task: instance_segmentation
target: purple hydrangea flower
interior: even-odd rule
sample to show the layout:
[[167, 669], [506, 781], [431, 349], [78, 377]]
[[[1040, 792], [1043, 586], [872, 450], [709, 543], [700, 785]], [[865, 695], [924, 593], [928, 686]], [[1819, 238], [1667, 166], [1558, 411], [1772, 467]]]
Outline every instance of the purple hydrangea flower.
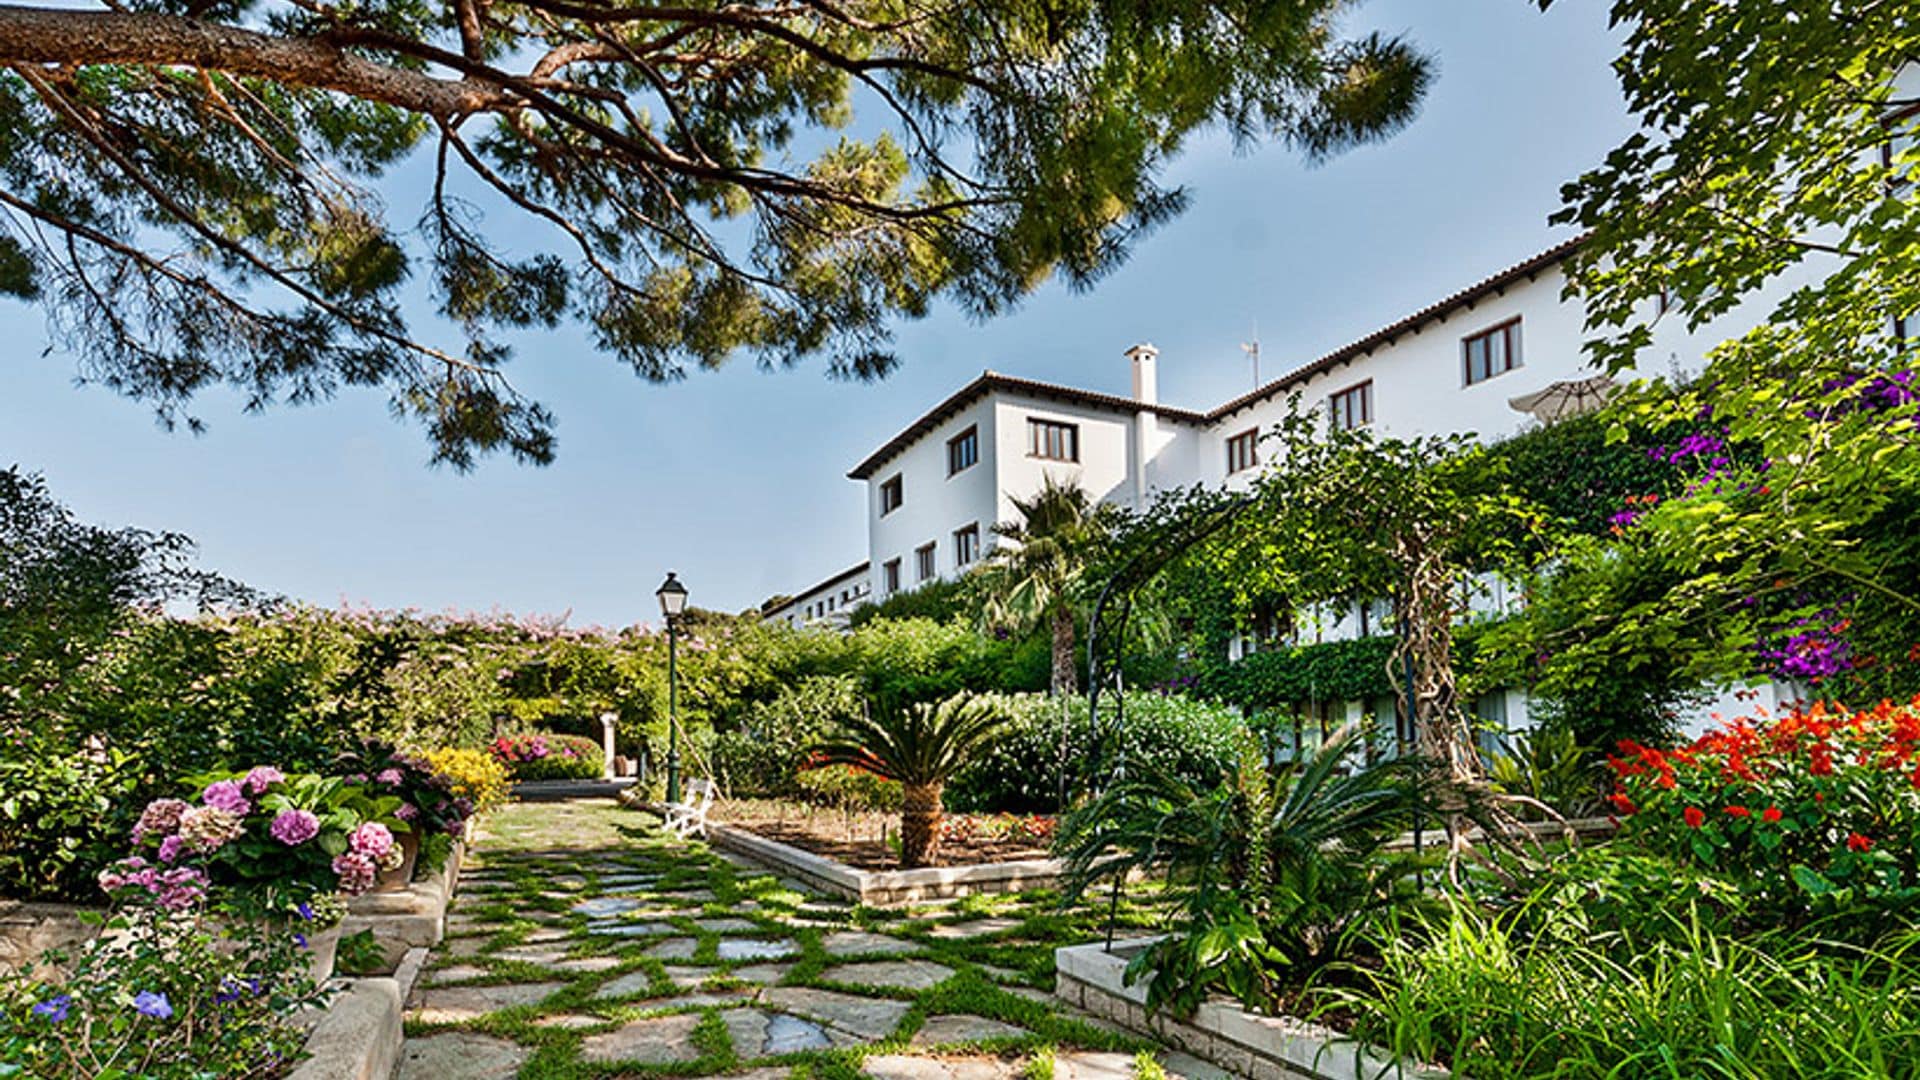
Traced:
[[303, 921], [311, 921], [314, 917], [314, 913], [310, 903], [304, 901], [296, 905], [296, 912]]
[[418, 809], [410, 804], [404, 804], [394, 810], [394, 816], [399, 820], [405, 822], [411, 822], [417, 818], [419, 813]]
[[133, 842], [138, 845], [147, 837], [153, 835], [165, 836], [174, 833], [178, 828], [182, 814], [189, 808], [187, 803], [178, 799], [165, 798], [154, 800], [145, 807], [132, 833]]
[[59, 1023], [67, 1019], [72, 1000], [69, 994], [60, 994], [32, 1006], [31, 1012], [35, 1015], [44, 1018], [50, 1023]]
[[366, 855], [350, 851], [333, 858], [332, 869], [339, 878], [339, 890], [349, 896], [357, 896], [372, 887], [378, 869], [376, 860]]
[[263, 793], [273, 784], [283, 782], [287, 777], [279, 770], [270, 766], [257, 766], [248, 772], [242, 781], [247, 791], [256, 796]]
[[287, 846], [296, 846], [312, 839], [319, 832], [319, 818], [309, 811], [300, 809], [289, 809], [278, 814], [269, 827], [269, 833], [276, 840]]
[[164, 994], [148, 991], [142, 991], [133, 998], [133, 1008], [143, 1015], [157, 1019], [170, 1019], [173, 1015], [172, 1006]]
[[162, 863], [171, 864], [176, 861], [184, 845], [184, 840], [179, 835], [172, 835], [166, 837], [161, 843], [158, 850], [157, 857]]
[[202, 793], [202, 800], [205, 805], [226, 811], [244, 817], [252, 807], [246, 798], [240, 782], [231, 779], [210, 784]]
[[377, 773], [373, 779], [386, 786], [399, 786], [404, 780], [404, 773], [399, 768], [388, 768]]

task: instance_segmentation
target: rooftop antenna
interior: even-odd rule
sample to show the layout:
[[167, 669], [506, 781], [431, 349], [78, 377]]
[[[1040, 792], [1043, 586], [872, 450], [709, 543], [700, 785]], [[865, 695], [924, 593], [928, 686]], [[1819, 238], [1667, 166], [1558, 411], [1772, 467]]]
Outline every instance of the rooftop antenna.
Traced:
[[1260, 345], [1256, 320], [1253, 325], [1253, 341], [1242, 343], [1240, 347], [1250, 357], [1252, 369], [1253, 388], [1257, 389], [1261, 386], [1260, 375]]

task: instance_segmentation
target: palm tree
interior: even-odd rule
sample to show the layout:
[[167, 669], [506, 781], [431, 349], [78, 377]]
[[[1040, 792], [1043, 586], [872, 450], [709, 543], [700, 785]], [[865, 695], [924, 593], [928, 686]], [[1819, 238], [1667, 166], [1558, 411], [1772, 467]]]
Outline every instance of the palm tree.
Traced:
[[997, 627], [1020, 632], [1044, 622], [1049, 626], [1052, 639], [1051, 690], [1057, 696], [1077, 693], [1074, 602], [1081, 577], [1111, 531], [1114, 508], [1097, 502], [1079, 484], [1047, 476], [1032, 498], [1011, 500], [1021, 520], [996, 524], [992, 531], [1009, 544], [998, 546], [980, 573], [987, 621]]
[[937, 864], [945, 782], [973, 759], [974, 753], [1000, 733], [1009, 717], [997, 699], [961, 693], [935, 703], [921, 703], [904, 707], [885, 705], [844, 721], [837, 735], [817, 747], [816, 761], [821, 764], [845, 764], [900, 783], [903, 789], [901, 822], [902, 866], [909, 869]]
[[1369, 764], [1360, 761], [1362, 727], [1348, 724], [1303, 760], [1272, 766], [1255, 736], [1246, 732], [1239, 762], [1211, 788], [1193, 785], [1147, 765], [1064, 817], [1053, 849], [1066, 863], [1061, 889], [1068, 900], [1078, 899], [1102, 880], [1122, 879], [1132, 873], [1163, 874], [1181, 899], [1174, 931], [1135, 960], [1135, 973], [1154, 972], [1148, 1004], [1187, 1012], [1212, 991], [1225, 991], [1252, 1008], [1271, 1008], [1285, 985], [1339, 958], [1357, 929], [1417, 890], [1409, 882], [1415, 860], [1386, 852], [1386, 844], [1442, 802], [1443, 778], [1432, 759], [1411, 756]]

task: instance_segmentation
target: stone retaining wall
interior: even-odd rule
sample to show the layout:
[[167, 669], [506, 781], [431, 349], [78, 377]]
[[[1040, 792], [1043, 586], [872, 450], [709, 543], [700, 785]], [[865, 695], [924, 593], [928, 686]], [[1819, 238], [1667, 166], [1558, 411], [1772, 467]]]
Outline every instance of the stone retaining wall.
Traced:
[[1160, 1040], [1236, 1074], [1258, 1080], [1445, 1080], [1446, 1071], [1394, 1060], [1331, 1029], [1294, 1018], [1266, 1016], [1245, 1011], [1230, 1001], [1210, 1001], [1201, 1005], [1190, 1018], [1176, 1019], [1164, 1013], [1150, 1014], [1145, 1007], [1148, 979], [1127, 987], [1122, 977], [1128, 961], [1155, 938], [1116, 942], [1110, 952], [1102, 943], [1056, 949], [1056, 995], [1073, 1005], [1137, 1033]]
[[0, 899], [0, 973], [15, 973], [30, 963], [38, 965], [44, 952], [50, 949], [68, 949], [90, 940], [98, 934], [99, 927], [82, 921], [81, 914], [87, 912], [104, 915], [105, 909], [60, 903], [26, 902]]

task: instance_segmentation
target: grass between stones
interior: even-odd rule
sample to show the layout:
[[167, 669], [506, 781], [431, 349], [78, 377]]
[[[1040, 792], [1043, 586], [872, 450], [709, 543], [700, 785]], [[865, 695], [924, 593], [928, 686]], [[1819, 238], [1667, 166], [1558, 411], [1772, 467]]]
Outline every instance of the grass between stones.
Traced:
[[[446, 941], [435, 950], [408, 1006], [408, 1038], [458, 1033], [509, 1040], [527, 1053], [517, 1075], [528, 1080], [601, 1080], [612, 1077], [713, 1075], [753, 1070], [757, 1078], [853, 1078], [874, 1054], [965, 1055], [999, 1060], [1004, 1076], [1051, 1077], [1056, 1059], [1081, 1051], [1137, 1054], [1132, 1072], [1151, 1080], [1164, 1078], [1152, 1044], [1077, 1014], [1049, 996], [1056, 946], [1094, 940], [1105, 932], [1105, 906], [1061, 908], [1051, 892], [975, 896], [890, 910], [846, 905], [690, 844], [665, 838], [646, 817], [604, 801], [515, 805], [494, 815], [464, 870]], [[1151, 931], [1164, 910], [1149, 889], [1123, 895], [1116, 915], [1123, 933]], [[916, 1038], [933, 1017], [946, 1017], [936, 1031], [991, 1033], [944, 1044]], [[806, 1045], [792, 1050], [736, 1045], [729, 1021], [743, 1034], [779, 1028], [765, 1045]]]

